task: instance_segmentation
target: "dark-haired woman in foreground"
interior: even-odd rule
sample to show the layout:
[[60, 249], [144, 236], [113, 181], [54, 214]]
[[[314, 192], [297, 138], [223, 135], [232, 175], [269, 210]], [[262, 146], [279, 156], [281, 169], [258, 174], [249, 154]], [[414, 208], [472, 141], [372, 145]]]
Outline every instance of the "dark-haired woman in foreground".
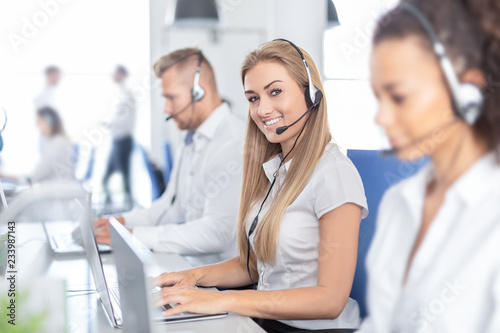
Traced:
[[382, 201], [377, 222], [377, 230], [367, 259], [369, 315], [359, 332], [381, 333], [394, 332], [500, 332], [500, 86], [500, 1], [419, 0], [406, 1], [385, 16], [375, 32], [371, 62], [372, 87], [380, 105], [376, 121], [384, 129], [399, 159], [411, 161], [428, 154], [432, 162], [416, 175], [389, 190]]

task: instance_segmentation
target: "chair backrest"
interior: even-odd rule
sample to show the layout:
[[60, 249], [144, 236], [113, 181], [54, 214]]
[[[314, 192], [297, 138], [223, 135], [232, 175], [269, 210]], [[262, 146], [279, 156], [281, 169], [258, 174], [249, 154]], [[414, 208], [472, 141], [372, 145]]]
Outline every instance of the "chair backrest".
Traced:
[[[86, 151], [82, 151], [80, 144], [75, 144], [73, 151], [72, 161], [75, 167], [75, 175], [76, 179], [83, 182], [90, 180], [93, 174], [94, 165], [95, 161], [95, 150], [96, 150], [94, 146], [90, 147], [90, 150]], [[89, 155], [87, 159], [81, 157], [86, 157], [87, 153]]]
[[153, 201], [159, 198], [163, 193], [165, 189], [165, 184], [162, 173], [153, 163], [150, 159], [146, 151], [143, 147], [139, 145], [144, 161], [147, 171], [151, 181], [151, 186], [152, 194], [151, 199]]
[[163, 170], [163, 176], [165, 184], [165, 186], [167, 186], [170, 179], [171, 172], [173, 168], [173, 162], [171, 150], [171, 146], [169, 142], [165, 142], [164, 147], [165, 166]]
[[347, 155], [355, 165], [362, 179], [369, 210], [369, 215], [361, 222], [359, 236], [358, 252], [357, 263], [353, 285], [350, 296], [358, 302], [360, 309], [360, 313], [362, 318], [366, 317], [367, 313], [366, 300], [366, 286], [367, 278], [366, 274], [365, 261], [367, 253], [375, 231], [378, 207], [385, 191], [391, 186], [402, 180], [411, 176], [429, 161], [425, 159], [415, 162], [408, 162], [399, 160], [394, 156], [385, 157], [377, 150], [348, 150]]

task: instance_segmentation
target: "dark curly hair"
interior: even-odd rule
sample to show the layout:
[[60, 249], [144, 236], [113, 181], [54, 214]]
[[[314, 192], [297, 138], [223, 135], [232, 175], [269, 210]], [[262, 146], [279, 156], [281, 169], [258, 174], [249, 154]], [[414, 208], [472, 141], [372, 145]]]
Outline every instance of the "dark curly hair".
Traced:
[[[487, 86], [483, 90], [485, 100], [483, 113], [474, 126], [475, 132], [486, 140], [490, 150], [496, 150], [498, 159], [500, 160], [500, 0], [401, 0], [411, 3], [418, 8], [426, 17], [435, 30], [437, 36], [446, 49], [446, 53], [450, 59], [457, 74], [460, 75], [470, 68], [479, 68], [484, 73]], [[393, 38], [404, 38], [410, 36], [421, 36], [421, 45], [432, 53], [432, 46], [425, 31], [416, 19], [398, 6], [383, 16], [378, 22], [373, 39], [373, 45], [377, 44], [383, 40]]]

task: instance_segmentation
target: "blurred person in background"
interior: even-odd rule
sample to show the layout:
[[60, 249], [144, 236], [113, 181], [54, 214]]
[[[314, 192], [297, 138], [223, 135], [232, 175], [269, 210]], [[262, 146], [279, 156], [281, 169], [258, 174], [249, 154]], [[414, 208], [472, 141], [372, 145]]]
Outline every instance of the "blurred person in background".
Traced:
[[401, 182], [386, 192], [380, 206], [375, 235], [367, 258], [368, 284], [368, 316], [359, 332], [366, 333], [409, 332], [500, 332], [500, 89], [500, 2], [496, 0], [417, 0], [404, 2], [383, 17], [374, 34], [371, 61], [371, 84], [380, 106], [375, 120], [385, 131], [398, 158], [407, 162], [429, 155], [431, 162], [414, 176]]
[[119, 95], [115, 103], [112, 118], [110, 122], [104, 122], [104, 124], [110, 131], [112, 139], [112, 144], [107, 166], [103, 179], [103, 187], [106, 194], [106, 203], [111, 203], [111, 195], [108, 184], [110, 176], [118, 171], [121, 175], [123, 180], [123, 186], [125, 193], [125, 205], [127, 209], [131, 209], [133, 205], [130, 184], [130, 159], [133, 149], [133, 138], [134, 124], [136, 113], [136, 104], [133, 95], [126, 85], [125, 82], [128, 76], [128, 72], [125, 67], [118, 65], [113, 74], [113, 81], [117, 84], [119, 91]]
[[[35, 97], [34, 102], [35, 110], [39, 110], [45, 107], [48, 107], [54, 110], [61, 110], [58, 103], [57, 92], [57, 88], [59, 84], [61, 77], [61, 70], [56, 66], [52, 65], [45, 68], [45, 86], [38, 96]], [[39, 150], [41, 154], [45, 150], [46, 142], [46, 137], [42, 136], [39, 141]]]
[[61, 76], [61, 72], [59, 68], [55, 66], [50, 66], [45, 69], [46, 85], [40, 94], [35, 98], [34, 102], [36, 110], [38, 110], [44, 107], [49, 107], [56, 110], [58, 109], [58, 106], [56, 96], [56, 90], [60, 80]]
[[64, 130], [62, 121], [58, 113], [53, 109], [49, 107], [45, 107], [37, 110], [37, 125], [41, 135], [41, 138], [45, 140], [45, 145], [41, 154], [40, 158], [33, 171], [30, 176], [12, 176], [0, 174], [0, 177], [22, 183], [37, 183], [51, 181], [75, 180], [74, 148], [72, 143], [66, 134]]

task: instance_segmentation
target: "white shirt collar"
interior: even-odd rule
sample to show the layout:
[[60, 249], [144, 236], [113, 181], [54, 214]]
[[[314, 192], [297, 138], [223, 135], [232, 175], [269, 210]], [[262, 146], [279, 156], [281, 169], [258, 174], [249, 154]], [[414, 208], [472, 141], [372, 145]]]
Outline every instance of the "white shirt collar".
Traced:
[[205, 120], [195, 131], [194, 141], [196, 145], [196, 141], [203, 137], [206, 139], [211, 140], [214, 136], [217, 128], [223, 119], [228, 116], [230, 112], [229, 107], [227, 103], [223, 103], [217, 107]]
[[[451, 195], [456, 196], [466, 205], [473, 205], [484, 198], [485, 195], [492, 193], [492, 187], [496, 187], [499, 192], [498, 184], [500, 183], [500, 172], [496, 163], [496, 157], [494, 152], [489, 152], [469, 168], [449, 189], [446, 195], [447, 197]], [[433, 172], [433, 165], [432, 162], [425, 166], [413, 177], [407, 180], [407, 183], [403, 190], [403, 196], [410, 211], [414, 218], [413, 220], [420, 224], [420, 217], [422, 213], [426, 188], [432, 178]], [[485, 174], [491, 175], [491, 181], [485, 184], [483, 180]]]
[[[491, 195], [491, 193], [498, 193], [499, 189], [498, 184], [500, 184], [500, 173], [494, 152], [489, 152], [479, 160], [461, 176], [461, 178], [449, 189], [458, 195], [466, 205], [471, 206], [484, 199], [486, 195]], [[489, 175], [490, 181], [484, 183], [484, 175]]]
[[[273, 158], [266, 162], [262, 164], [265, 173], [269, 181], [272, 182], [274, 179], [274, 173], [277, 171], [282, 159], [282, 154], [277, 154], [277, 155], [273, 157]], [[282, 171], [285, 176], [289, 168], [291, 161], [290, 159], [289, 161], [284, 164], [280, 171], [281, 173]]]

